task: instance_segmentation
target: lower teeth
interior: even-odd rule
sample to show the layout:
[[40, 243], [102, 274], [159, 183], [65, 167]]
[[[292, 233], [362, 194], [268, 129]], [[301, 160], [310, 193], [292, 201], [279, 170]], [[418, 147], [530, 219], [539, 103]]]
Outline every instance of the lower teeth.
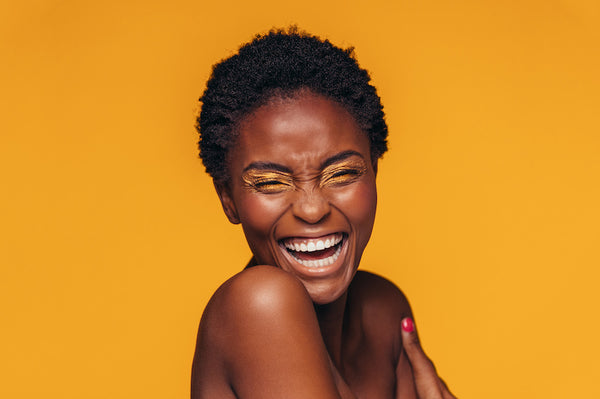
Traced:
[[309, 267], [315, 267], [313, 268], [327, 266], [333, 264], [338, 258], [341, 251], [341, 245], [338, 245], [338, 247], [334, 254], [328, 257], [323, 259], [313, 260], [303, 260], [298, 258], [292, 254], [295, 260], [304, 266]]

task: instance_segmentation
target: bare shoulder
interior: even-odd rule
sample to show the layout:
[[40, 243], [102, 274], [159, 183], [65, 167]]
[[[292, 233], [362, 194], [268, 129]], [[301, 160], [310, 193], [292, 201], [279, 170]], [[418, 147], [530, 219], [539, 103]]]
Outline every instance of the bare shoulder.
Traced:
[[414, 387], [412, 370], [402, 347], [401, 321], [405, 317], [412, 317], [412, 311], [407, 298], [397, 286], [385, 278], [369, 272], [359, 271], [355, 277], [349, 291], [349, 297], [354, 307], [354, 313], [360, 320], [364, 335], [369, 341], [369, 347], [374, 351], [379, 351], [389, 355], [389, 364], [394, 368], [395, 382], [395, 397], [410, 398], [416, 398]]
[[398, 319], [412, 315], [411, 309], [408, 300], [405, 295], [394, 283], [383, 277], [373, 273], [365, 271], [358, 271], [352, 283], [350, 290], [351, 295], [359, 300], [360, 306], [370, 314], [375, 314], [379, 317]]
[[230, 335], [241, 333], [250, 328], [255, 328], [260, 325], [269, 325], [269, 320], [284, 319], [304, 313], [311, 317], [313, 312], [312, 303], [303, 285], [292, 276], [278, 268], [270, 266], [255, 266], [244, 270], [227, 280], [214, 294], [205, 308], [201, 321], [199, 338], [207, 340], [213, 345], [223, 345], [224, 349], [231, 348]]
[[283, 310], [289, 310], [288, 306], [307, 307], [312, 310], [312, 302], [303, 285], [290, 274], [276, 267], [259, 265], [242, 271], [228, 280], [216, 291], [207, 308], [208, 313], [215, 311], [219, 313], [224, 310], [238, 316], [248, 315], [252, 317], [266, 313], [271, 315], [275, 312]]
[[239, 273], [224, 283], [215, 293], [207, 305], [201, 320], [192, 374], [192, 398], [227, 397], [259, 398], [282, 397], [292, 398], [309, 397], [335, 398], [337, 388], [332, 378], [328, 357], [320, 332], [312, 302], [303, 285], [288, 273], [272, 266], [255, 266]]
[[376, 274], [364, 271], [358, 271], [349, 289], [348, 300], [353, 313], [360, 321], [361, 328], [366, 337], [375, 345], [380, 346], [393, 355], [395, 361], [399, 358], [401, 351], [401, 320], [405, 317], [413, 315], [408, 300], [402, 291], [390, 281]]

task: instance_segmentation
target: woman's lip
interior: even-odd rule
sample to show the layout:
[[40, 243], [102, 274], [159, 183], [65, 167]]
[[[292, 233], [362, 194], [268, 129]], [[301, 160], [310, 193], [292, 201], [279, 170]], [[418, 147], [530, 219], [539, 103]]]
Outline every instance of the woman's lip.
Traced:
[[349, 234], [342, 230], [337, 231], [325, 232], [320, 232], [301, 234], [290, 235], [284, 236], [286, 235], [278, 235], [282, 238], [277, 239], [277, 241], [282, 241], [294, 239], [303, 240], [317, 239], [321, 239], [340, 234], [345, 234], [345, 235]]

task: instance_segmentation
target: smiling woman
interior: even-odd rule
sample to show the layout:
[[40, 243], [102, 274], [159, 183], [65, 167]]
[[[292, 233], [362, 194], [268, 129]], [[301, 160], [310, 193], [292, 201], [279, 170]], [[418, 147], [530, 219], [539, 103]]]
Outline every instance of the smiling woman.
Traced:
[[384, 278], [365, 272], [357, 272], [363, 252], [371, 236], [377, 203], [376, 178], [378, 159], [386, 149], [387, 130], [380, 101], [366, 71], [359, 68], [350, 50], [340, 50], [329, 43], [293, 30], [271, 32], [242, 47], [238, 54], [216, 65], [203, 97], [199, 123], [201, 156], [214, 182], [226, 215], [232, 223], [241, 224], [253, 256], [247, 267], [220, 287], [209, 302], [201, 320], [192, 376], [192, 398], [415, 398], [452, 398], [421, 349], [412, 323], [410, 307], [402, 292]]
[[275, 265], [295, 276], [305, 286], [314, 303], [325, 304], [339, 298], [346, 289], [353, 277], [372, 230], [376, 205], [375, 172], [370, 156], [369, 138], [360, 130], [352, 117], [343, 107], [321, 96], [302, 90], [293, 98], [276, 100], [256, 110], [242, 122], [236, 146], [232, 149], [229, 167], [230, 185], [219, 185], [219, 192], [230, 220], [241, 223], [257, 264]]

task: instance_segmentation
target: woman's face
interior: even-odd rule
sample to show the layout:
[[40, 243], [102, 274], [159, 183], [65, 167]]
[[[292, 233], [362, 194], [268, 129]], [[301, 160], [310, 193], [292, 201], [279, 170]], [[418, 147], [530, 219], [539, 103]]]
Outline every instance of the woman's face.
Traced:
[[338, 103], [308, 92], [286, 99], [276, 99], [252, 113], [242, 121], [237, 142], [229, 155], [229, 171], [231, 179], [227, 187], [216, 185], [226, 213], [232, 223], [241, 223], [249, 245], [258, 263], [277, 266], [292, 274], [302, 282], [314, 302], [320, 304], [330, 303], [341, 296], [350, 284], [372, 231], [376, 207], [375, 161], [371, 160], [369, 138], [359, 128], [354, 118]]

